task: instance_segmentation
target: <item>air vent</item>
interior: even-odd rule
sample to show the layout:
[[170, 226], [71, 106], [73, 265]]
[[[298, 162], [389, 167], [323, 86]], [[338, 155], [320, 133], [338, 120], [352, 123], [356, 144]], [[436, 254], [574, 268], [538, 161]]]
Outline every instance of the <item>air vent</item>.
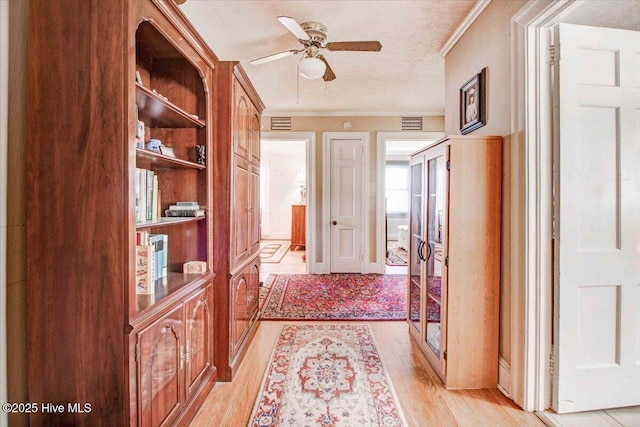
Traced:
[[423, 124], [423, 120], [421, 116], [402, 116], [402, 131], [421, 131]]
[[290, 116], [288, 117], [271, 117], [271, 130], [276, 131], [280, 131], [285, 130], [290, 131], [292, 127], [291, 122], [291, 118]]

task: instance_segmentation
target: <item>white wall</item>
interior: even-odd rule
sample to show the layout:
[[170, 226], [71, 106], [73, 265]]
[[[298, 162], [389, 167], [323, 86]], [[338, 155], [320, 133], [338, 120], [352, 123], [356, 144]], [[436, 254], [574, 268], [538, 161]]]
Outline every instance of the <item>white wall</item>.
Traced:
[[261, 203], [262, 214], [261, 231], [261, 239], [279, 239], [288, 240], [291, 236], [291, 205], [301, 203], [300, 186], [294, 184], [297, 174], [306, 171], [306, 141], [261, 140], [261, 190], [262, 194]]

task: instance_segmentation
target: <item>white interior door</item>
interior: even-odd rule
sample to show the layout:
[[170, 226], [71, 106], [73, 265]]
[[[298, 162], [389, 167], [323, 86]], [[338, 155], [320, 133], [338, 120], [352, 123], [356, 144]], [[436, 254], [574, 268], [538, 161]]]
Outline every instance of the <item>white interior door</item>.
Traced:
[[640, 404], [640, 75], [640, 32], [561, 24], [555, 28], [554, 44], [560, 43], [560, 60], [554, 67], [556, 140], [554, 157], [555, 227], [554, 291], [554, 344], [553, 409], [562, 413]]
[[363, 196], [362, 175], [363, 139], [330, 139], [330, 146], [330, 273], [362, 273], [362, 200]]

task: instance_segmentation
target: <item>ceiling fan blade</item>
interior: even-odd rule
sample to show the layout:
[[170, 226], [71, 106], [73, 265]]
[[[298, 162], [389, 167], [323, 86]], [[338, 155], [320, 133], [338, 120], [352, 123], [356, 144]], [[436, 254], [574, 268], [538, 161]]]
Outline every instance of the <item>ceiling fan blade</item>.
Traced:
[[293, 18], [286, 16], [280, 16], [276, 18], [291, 32], [299, 39], [305, 40], [309, 40], [309, 36], [304, 30]]
[[326, 59], [323, 55], [318, 55], [318, 58], [325, 63], [326, 67], [325, 74], [324, 72], [323, 79], [326, 83], [327, 82], [334, 80], [336, 77], [335, 73], [334, 73]]
[[257, 65], [272, 61], [290, 56], [295, 55], [303, 50], [289, 50], [278, 53], [255, 59], [249, 62], [253, 65]]
[[330, 51], [380, 51], [382, 47], [381, 43], [378, 41], [345, 41], [343, 42], [333, 42], [327, 43], [325, 47]]

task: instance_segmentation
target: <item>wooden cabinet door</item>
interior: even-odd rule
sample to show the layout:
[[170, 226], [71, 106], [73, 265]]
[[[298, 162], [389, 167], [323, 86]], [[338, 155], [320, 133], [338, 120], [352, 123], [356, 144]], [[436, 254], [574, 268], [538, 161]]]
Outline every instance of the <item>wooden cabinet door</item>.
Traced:
[[246, 270], [244, 270], [232, 279], [231, 284], [232, 301], [231, 312], [231, 333], [232, 339], [231, 354], [231, 358], [233, 358], [240, 346], [247, 330], [248, 323], [247, 308], [247, 302], [249, 284], [247, 279]]
[[139, 356], [138, 361], [138, 382], [139, 426], [161, 426], [170, 425], [178, 415], [185, 401], [183, 373], [184, 361], [181, 357], [184, 350], [183, 329], [183, 306], [179, 305], [165, 317], [138, 333]]
[[233, 150], [235, 154], [245, 159], [249, 160], [250, 146], [250, 137], [249, 133], [251, 116], [251, 104], [244, 90], [238, 81], [234, 79], [234, 95], [233, 146]]
[[249, 134], [250, 136], [250, 161], [258, 165], [260, 161], [260, 137], [261, 121], [260, 116], [256, 108], [251, 104], [251, 118]]
[[198, 387], [212, 364], [212, 342], [210, 338], [212, 327], [212, 314], [210, 306], [210, 287], [200, 291], [185, 302], [185, 318], [186, 322], [185, 339], [185, 347], [187, 358], [187, 362], [185, 372], [185, 379], [187, 398], [188, 399]]
[[248, 216], [248, 222], [247, 226], [249, 231], [248, 239], [248, 244], [249, 254], [257, 253], [259, 249], [260, 239], [260, 172], [258, 167], [252, 165], [250, 168], [249, 187], [248, 196], [249, 207]]
[[250, 182], [253, 182], [250, 176], [249, 164], [244, 160], [238, 158], [234, 158], [233, 163], [233, 174], [232, 211], [231, 215], [232, 225], [231, 245], [232, 267], [236, 266], [248, 256], [249, 226], [249, 213], [250, 205], [249, 201], [250, 197]]

